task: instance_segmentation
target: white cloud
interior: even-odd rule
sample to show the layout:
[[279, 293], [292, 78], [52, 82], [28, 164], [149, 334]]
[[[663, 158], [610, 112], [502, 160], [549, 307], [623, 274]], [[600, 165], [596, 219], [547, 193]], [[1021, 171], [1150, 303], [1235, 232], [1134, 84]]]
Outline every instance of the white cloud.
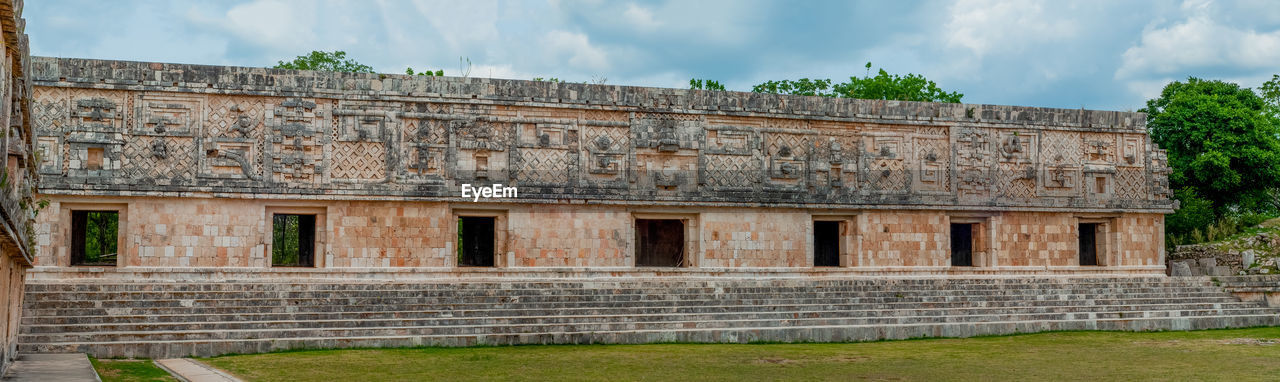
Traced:
[[554, 30], [544, 35], [543, 42], [549, 51], [560, 56], [568, 56], [567, 63], [571, 66], [578, 68], [603, 71], [609, 69], [609, 63], [605, 51], [591, 45], [588, 38], [585, 34]]
[[623, 14], [623, 19], [638, 29], [644, 31], [651, 31], [661, 26], [661, 22], [655, 19], [652, 11], [630, 2]]
[[1143, 77], [1147, 74], [1163, 75], [1178, 74], [1191, 69], [1211, 67], [1231, 67], [1248, 70], [1267, 69], [1274, 70], [1280, 62], [1280, 29], [1269, 31], [1235, 27], [1222, 24], [1213, 18], [1209, 3], [1186, 2], [1182, 9], [1191, 14], [1185, 19], [1168, 26], [1160, 27], [1150, 25], [1143, 30], [1139, 44], [1126, 49], [1122, 57], [1122, 63], [1114, 76], [1119, 79]]
[[1029, 45], [1049, 41], [1070, 40], [1077, 32], [1077, 27], [1070, 18], [1065, 18], [1058, 14], [1050, 14], [1046, 13], [1042, 2], [1028, 1], [1003, 2], [994, 0], [967, 0], [955, 3], [952, 7], [950, 17], [943, 29], [946, 45], [953, 48], [962, 48], [981, 58], [994, 51], [1009, 49], [1022, 49]]
[[207, 23], [220, 26], [224, 30], [236, 35], [244, 40], [256, 42], [267, 47], [281, 49], [292, 49], [299, 46], [307, 46], [313, 44], [317, 19], [311, 6], [275, 0], [262, 0], [234, 6], [225, 13], [224, 17], [214, 20], [206, 20]]
[[[456, 51], [465, 49], [469, 46], [480, 44], [493, 44], [498, 42], [501, 36], [497, 26], [499, 15], [499, 7], [496, 1], [489, 0], [441, 1], [419, 0], [414, 2], [415, 10], [434, 27], [434, 34], [430, 36], [416, 36], [420, 38], [441, 39], [452, 49]], [[390, 5], [383, 5], [389, 7], [395, 7]]]

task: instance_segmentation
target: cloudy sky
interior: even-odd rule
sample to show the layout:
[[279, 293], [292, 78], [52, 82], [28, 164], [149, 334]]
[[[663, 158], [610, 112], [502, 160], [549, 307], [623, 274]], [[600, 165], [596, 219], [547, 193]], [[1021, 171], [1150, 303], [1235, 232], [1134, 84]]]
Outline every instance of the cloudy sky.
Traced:
[[863, 74], [866, 61], [895, 73], [922, 73], [945, 89], [965, 93], [964, 102], [1116, 110], [1137, 110], [1167, 82], [1192, 76], [1228, 80], [1253, 88], [1280, 71], [1280, 4], [1274, 0], [1188, 1], [804, 1], [704, 0], [640, 1], [613, 0], [443, 1], [304, 1], [300, 0], [164, 1], [28, 0], [24, 12], [33, 55], [266, 67], [312, 50], [340, 50], [381, 72], [402, 73], [405, 67], [443, 69], [448, 76], [461, 74], [460, 57], [470, 58], [470, 76], [509, 78], [555, 77], [573, 82], [604, 78], [610, 84], [686, 87], [690, 77], [719, 79], [732, 90], [748, 90], [755, 84], [769, 79], [822, 78], [842, 79]]

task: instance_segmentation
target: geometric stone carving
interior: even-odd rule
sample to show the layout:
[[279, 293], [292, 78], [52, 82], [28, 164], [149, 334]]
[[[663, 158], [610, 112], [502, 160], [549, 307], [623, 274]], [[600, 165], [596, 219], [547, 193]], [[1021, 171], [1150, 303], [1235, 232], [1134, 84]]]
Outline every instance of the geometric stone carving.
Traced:
[[812, 162], [814, 178], [813, 187], [830, 198], [837, 198], [846, 197], [859, 189], [858, 173], [859, 169], [858, 159], [860, 155], [860, 138], [847, 134], [841, 135], [832, 134], [816, 137], [815, 152]]
[[508, 147], [511, 141], [512, 129], [511, 123], [501, 122], [493, 122], [481, 119], [470, 118], [462, 120], [453, 120], [448, 123], [449, 129], [457, 140], [458, 156], [456, 167], [456, 175], [459, 180], [474, 179], [478, 180], [501, 181], [508, 179], [509, 165], [509, 158]]
[[582, 179], [601, 187], [624, 187], [628, 169], [630, 169], [629, 152], [631, 145], [629, 127], [619, 127], [592, 126], [583, 126], [580, 136], [582, 155], [586, 162], [584, 173]]
[[997, 136], [997, 154], [998, 161], [996, 178], [997, 182], [997, 189], [1002, 197], [1009, 198], [1034, 198], [1036, 191], [1036, 164], [1039, 152], [1038, 148], [1039, 134], [1033, 131], [1025, 130], [1001, 130]]
[[1045, 196], [1079, 196], [1082, 173], [1081, 167], [1083, 152], [1081, 146], [1082, 141], [1079, 132], [1045, 131], [1041, 134], [1042, 140], [1040, 153], [1039, 194]]
[[[1167, 206], [1169, 171], [1164, 153], [1153, 147], [1142, 130], [1093, 124], [1085, 132], [1070, 120], [1040, 129], [1036, 113], [1026, 121], [995, 118], [968, 123], [944, 112], [930, 117], [908, 113], [901, 123], [855, 116], [831, 118], [817, 116], [851, 115], [845, 109], [791, 113], [811, 106], [793, 98], [776, 106], [785, 119], [767, 115], [755, 99], [735, 98], [715, 111], [676, 107], [705, 100], [663, 95], [640, 95], [645, 106], [625, 107], [596, 103], [592, 97], [616, 97], [602, 94], [578, 96], [583, 103], [551, 105], [539, 94], [513, 92], [511, 98], [470, 99], [435, 96], [436, 88], [399, 88], [408, 93], [317, 92], [303, 98], [222, 89], [223, 95], [201, 89], [180, 93], [161, 91], [143, 83], [138, 90], [36, 86], [31, 115], [40, 157], [39, 170], [48, 183], [66, 187], [83, 184], [136, 185], [151, 192], [180, 188], [147, 188], [151, 185], [193, 186], [199, 190], [244, 188], [251, 190], [294, 187], [350, 192], [373, 182], [368, 190], [381, 194], [432, 197], [454, 195], [457, 183], [482, 181], [538, 186], [531, 198], [549, 192], [635, 201], [706, 197], [727, 202], [786, 201], [857, 205], [874, 203], [1057, 206]], [[887, 104], [860, 111], [873, 115], [902, 107]], [[1071, 197], [1071, 201], [1038, 197]], [[550, 97], [575, 97], [571, 92]]]
[[390, 162], [388, 147], [393, 132], [399, 129], [396, 114], [400, 108], [400, 104], [392, 103], [342, 100], [331, 113], [336, 119], [337, 128], [332, 143], [330, 161], [331, 167], [330, 180], [340, 182], [390, 181], [390, 173], [386, 170]]
[[513, 180], [519, 185], [571, 186], [577, 178], [573, 175], [578, 172], [578, 139], [579, 133], [576, 127], [568, 125], [537, 123], [518, 124], [518, 134], [516, 138], [516, 148], [512, 153], [512, 166], [515, 174]]
[[899, 135], [887, 135], [872, 133], [864, 137], [864, 141], [867, 148], [863, 153], [863, 162], [866, 167], [863, 172], [863, 177], [868, 191], [874, 193], [904, 193], [909, 191], [907, 182], [909, 178], [906, 173], [906, 160], [909, 152], [908, 143], [904, 137]]
[[635, 153], [636, 172], [631, 180], [641, 190], [672, 191], [691, 192], [696, 191], [698, 174], [699, 150], [704, 134], [701, 120], [694, 116], [678, 114], [644, 114], [632, 119], [630, 124]]
[[36, 149], [40, 154], [39, 173], [50, 175], [61, 175], [63, 168], [62, 153], [62, 138], [59, 136], [38, 136], [36, 140]]
[[1148, 196], [1146, 175], [1143, 169], [1138, 167], [1118, 167], [1115, 176], [1115, 197], [1125, 199], [1146, 200]]
[[995, 159], [998, 155], [992, 142], [990, 130], [981, 128], [966, 127], [953, 130], [955, 135], [956, 185], [957, 195], [962, 198], [991, 198], [994, 185], [994, 180], [992, 175]]
[[194, 138], [188, 137], [177, 137], [157, 135], [135, 135], [128, 140], [124, 147], [124, 156], [127, 160], [127, 176], [146, 184], [174, 184], [179, 183], [183, 180], [195, 177], [195, 167], [196, 163]]
[[768, 185], [772, 188], [799, 188], [805, 185], [804, 179], [809, 172], [808, 165], [811, 145], [809, 135], [776, 133], [770, 132], [764, 134], [766, 155]]
[[951, 151], [949, 147], [949, 136], [915, 136], [914, 141], [914, 147], [916, 167], [916, 171], [913, 177], [913, 189], [917, 192], [927, 194], [950, 194], [950, 173]]
[[321, 178], [325, 168], [323, 148], [329, 141], [328, 130], [325, 126], [327, 105], [318, 104], [314, 100], [299, 98], [289, 98], [277, 104], [267, 116], [267, 122], [269, 129], [267, 141], [270, 158], [271, 180], [275, 182], [298, 184], [319, 184], [323, 182]]
[[262, 154], [264, 146], [266, 103], [261, 97], [246, 97], [210, 96], [207, 105], [207, 119], [200, 129], [200, 149], [197, 154], [199, 166], [198, 172], [200, 178], [235, 180], [262, 180]]

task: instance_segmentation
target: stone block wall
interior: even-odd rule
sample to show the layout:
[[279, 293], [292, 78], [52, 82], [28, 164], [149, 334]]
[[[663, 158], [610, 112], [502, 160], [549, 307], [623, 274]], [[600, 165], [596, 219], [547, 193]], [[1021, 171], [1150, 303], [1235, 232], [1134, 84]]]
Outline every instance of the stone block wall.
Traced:
[[37, 175], [33, 132], [31, 95], [32, 91], [31, 68], [27, 36], [24, 31], [25, 21], [22, 17], [23, 4], [21, 0], [0, 0], [0, 92], [0, 144], [0, 148], [4, 153], [4, 161], [0, 171], [0, 216], [0, 294], [5, 300], [0, 306], [0, 374], [3, 374], [17, 356], [16, 347], [24, 295], [23, 285], [35, 251], [35, 226], [33, 218], [40, 210], [34, 190]]
[[860, 266], [885, 267], [936, 267], [949, 266], [948, 244], [950, 239], [947, 215], [935, 212], [894, 210], [892, 211], [873, 211], [859, 217], [859, 226], [861, 235], [862, 251], [855, 257], [860, 260], [855, 263]]
[[703, 250], [698, 266], [715, 267], [804, 267], [812, 266], [811, 249], [807, 244], [811, 242], [813, 235], [812, 221], [807, 211], [779, 209], [717, 209], [699, 214], [699, 233]]
[[[542, 204], [474, 204], [415, 201], [273, 200], [194, 198], [92, 197], [64, 197], [49, 208], [57, 213], [40, 214], [40, 225], [50, 229], [41, 233], [38, 263], [42, 272], [108, 272], [150, 269], [217, 271], [269, 270], [272, 212], [300, 212], [317, 214], [317, 271], [352, 272], [423, 269], [446, 274], [457, 271], [457, 220], [459, 216], [497, 216], [497, 269], [511, 271], [545, 269], [635, 271], [635, 219], [680, 219], [686, 221], [690, 263], [684, 270], [725, 271], [767, 269], [810, 272], [985, 273], [1013, 270], [1093, 273], [1127, 269], [1134, 272], [1162, 273], [1160, 214], [1121, 214], [1111, 215], [1034, 212], [949, 212], [910, 210], [812, 210], [788, 208], [641, 208], [626, 206], [581, 206]], [[69, 223], [71, 209], [120, 210], [121, 259], [117, 267], [71, 267], [69, 263]], [[848, 224], [839, 236], [842, 260], [840, 267], [818, 268], [813, 267], [814, 220], [837, 220]], [[1100, 267], [1078, 267], [1078, 222], [1102, 222]], [[974, 224], [973, 267], [950, 267], [950, 223]]]
[[[813, 270], [814, 220], [839, 220], [840, 265], [821, 272], [1144, 272], [1159, 269], [1163, 215], [1171, 210], [1165, 153], [1150, 142], [1141, 113], [825, 98], [486, 79], [357, 74], [57, 58], [35, 58], [36, 135], [42, 155], [40, 189], [54, 202], [53, 213], [40, 215], [40, 264], [44, 273], [84, 274], [68, 262], [69, 213], [75, 208], [121, 208], [123, 257], [114, 273], [134, 269], [229, 269], [270, 271], [270, 213], [294, 211], [318, 216], [316, 271], [425, 269], [447, 275], [490, 271], [457, 268], [457, 218], [488, 215], [496, 220], [496, 272], [539, 269], [635, 271], [636, 218], [679, 219], [685, 223], [687, 270]], [[1079, 222], [1099, 223], [1104, 228], [1102, 267], [1078, 267]], [[950, 223], [974, 224], [973, 269], [950, 266]], [[517, 186], [519, 196], [478, 200], [462, 196], [462, 186]]]

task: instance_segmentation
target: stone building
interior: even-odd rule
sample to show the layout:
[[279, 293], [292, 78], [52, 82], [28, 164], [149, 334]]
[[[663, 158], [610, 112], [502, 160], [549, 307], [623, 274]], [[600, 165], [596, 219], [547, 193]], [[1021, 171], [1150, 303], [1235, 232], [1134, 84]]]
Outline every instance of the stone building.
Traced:
[[4, 297], [0, 305], [0, 373], [7, 369], [16, 356], [23, 297], [22, 291], [27, 269], [31, 266], [35, 252], [34, 215], [38, 213], [41, 205], [33, 196], [36, 189], [35, 161], [31, 126], [27, 116], [31, 111], [30, 95], [33, 87], [28, 73], [30, 68], [27, 37], [24, 31], [24, 20], [21, 16], [22, 1], [0, 0], [0, 51], [4, 52], [0, 60], [0, 126], [5, 127], [0, 134], [0, 146], [5, 154], [4, 166], [0, 168], [0, 296]]
[[40, 192], [53, 203], [38, 219], [38, 257], [31, 277], [42, 280], [395, 279], [399, 280], [480, 277], [711, 275], [934, 275], [1163, 274], [1163, 215], [1176, 208], [1168, 193], [1166, 154], [1151, 142], [1141, 113], [962, 104], [920, 103], [471, 78], [422, 77], [38, 57], [32, 59]]

